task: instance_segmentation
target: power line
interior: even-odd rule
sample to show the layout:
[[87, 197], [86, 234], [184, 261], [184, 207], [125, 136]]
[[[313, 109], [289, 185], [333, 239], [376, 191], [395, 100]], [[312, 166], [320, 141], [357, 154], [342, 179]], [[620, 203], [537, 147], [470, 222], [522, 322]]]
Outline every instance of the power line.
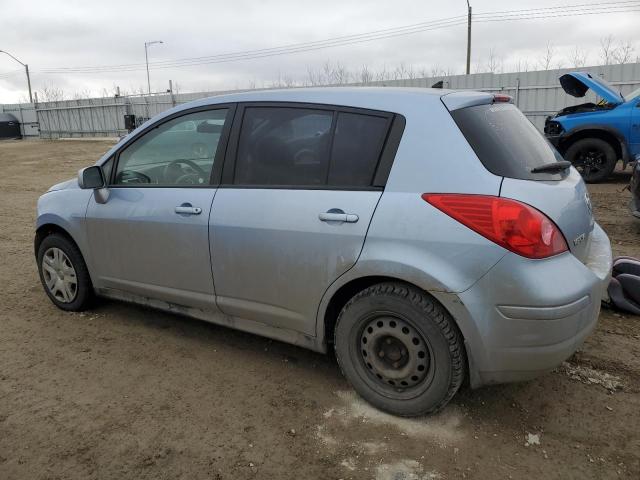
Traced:
[[[396, 33], [402, 30], [410, 30], [425, 27], [429, 27], [465, 19], [465, 15], [447, 18], [403, 26], [384, 29], [358, 34], [354, 34], [330, 38], [322, 40], [283, 45], [278, 47], [273, 47], [246, 51], [234, 52], [209, 56], [197, 57], [191, 57], [179, 59], [150, 62], [150, 65], [160, 65], [169, 63], [174, 64], [176, 63], [211, 59], [223, 57], [233, 56], [250, 53], [257, 53], [268, 52], [290, 48], [295, 48], [342, 40], [346, 41], [355, 40], [361, 37], [365, 37], [380, 34], [385, 34]], [[65, 67], [55, 70], [72, 70], [85, 69], [131, 67], [140, 67], [140, 63], [89, 67]]]
[[637, 0], [628, 0], [626, 1], [602, 2], [566, 5], [562, 5], [550, 7], [543, 7], [531, 9], [503, 10], [505, 11], [495, 11], [477, 14], [480, 15], [499, 14], [506, 13], [515, 13], [522, 12], [520, 13], [554, 10], [564, 10], [572, 8], [593, 7], [606, 8], [610, 8], [618, 6], [624, 6], [627, 4], [633, 4], [638, 3]]
[[[334, 37], [323, 40], [291, 44], [275, 47], [198, 57], [159, 61], [150, 63], [154, 69], [178, 68], [211, 64], [224, 63], [286, 55], [342, 46], [345, 46], [391, 38], [462, 25], [466, 23], [466, 15], [453, 17], [363, 33]], [[474, 15], [474, 21], [482, 23], [501, 21], [533, 20], [571, 16], [635, 12], [640, 11], [640, 0], [614, 2], [581, 4], [518, 10], [487, 12]], [[139, 71], [145, 68], [144, 64], [123, 64], [116, 65], [85, 67], [65, 67], [45, 69], [39, 73], [54, 74], [86, 74]]]
[[[246, 60], [284, 55], [317, 50], [338, 46], [352, 45], [377, 40], [396, 37], [416, 33], [439, 29], [464, 24], [466, 20], [458, 20], [458, 21], [416, 29], [390, 33], [373, 37], [372, 36], [355, 39], [347, 42], [343, 41], [324, 41], [311, 45], [297, 46], [286, 48], [276, 49], [266, 52], [256, 51], [239, 52], [235, 54], [224, 54], [207, 58], [204, 60], [190, 60], [161, 64], [157, 62], [152, 66], [156, 69], [175, 68], [200, 65], [231, 62], [241, 60]], [[120, 68], [100, 67], [100, 70], [77, 70], [73, 69], [61, 70], [43, 70], [42, 73], [90, 73], [109, 72], [136, 71], [142, 69], [136, 64], [135, 66]]]
[[[550, 15], [542, 17], [535, 17], [519, 18], [515, 17], [501, 18], [485, 18], [474, 20], [474, 22], [481, 23], [489, 22], [506, 21], [530, 20], [534, 19], [559, 18], [559, 17], [576, 16], [592, 15], [598, 13], [606, 13], [604, 12], [580, 13], [575, 13], [570, 12], [566, 13], [559, 13], [555, 15]], [[623, 13], [640, 12], [640, 4], [639, 8], [626, 10], [617, 12], [605, 12], [608, 13]]]

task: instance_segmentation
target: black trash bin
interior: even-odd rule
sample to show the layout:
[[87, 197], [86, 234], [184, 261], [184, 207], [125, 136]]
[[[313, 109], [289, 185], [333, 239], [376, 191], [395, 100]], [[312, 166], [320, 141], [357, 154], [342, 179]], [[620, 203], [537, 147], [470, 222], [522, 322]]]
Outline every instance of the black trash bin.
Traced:
[[0, 139], [21, 139], [22, 137], [20, 129], [20, 124], [17, 118], [13, 115], [9, 113], [0, 113]]

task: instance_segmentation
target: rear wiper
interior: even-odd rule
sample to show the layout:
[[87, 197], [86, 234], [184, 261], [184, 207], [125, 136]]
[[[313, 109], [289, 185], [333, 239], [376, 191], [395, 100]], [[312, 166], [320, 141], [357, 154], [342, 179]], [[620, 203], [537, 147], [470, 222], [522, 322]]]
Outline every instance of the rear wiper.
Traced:
[[559, 161], [555, 163], [551, 163], [547, 164], [531, 169], [531, 173], [555, 172], [561, 171], [567, 169], [572, 165], [571, 162], [562, 160], [564, 161]]

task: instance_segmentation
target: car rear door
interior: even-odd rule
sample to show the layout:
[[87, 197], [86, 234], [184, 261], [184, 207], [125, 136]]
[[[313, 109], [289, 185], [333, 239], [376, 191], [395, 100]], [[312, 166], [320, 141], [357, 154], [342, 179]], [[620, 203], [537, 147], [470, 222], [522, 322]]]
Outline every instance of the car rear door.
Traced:
[[281, 104], [247, 104], [239, 107], [231, 138], [221, 186], [214, 200], [210, 225], [211, 248], [218, 306], [226, 314], [315, 336], [315, 322], [318, 305], [328, 286], [355, 263], [361, 251], [369, 224], [383, 189], [390, 166], [385, 141], [393, 120], [393, 114], [322, 106], [321, 105]]
[[189, 112], [158, 122], [119, 151], [114, 158], [115, 165], [110, 165], [108, 196], [94, 195], [89, 203], [86, 216], [87, 231], [94, 265], [93, 272], [95, 286], [120, 296], [132, 294], [210, 312], [217, 312], [210, 261], [208, 220], [220, 175], [222, 161], [235, 106], [214, 106]]

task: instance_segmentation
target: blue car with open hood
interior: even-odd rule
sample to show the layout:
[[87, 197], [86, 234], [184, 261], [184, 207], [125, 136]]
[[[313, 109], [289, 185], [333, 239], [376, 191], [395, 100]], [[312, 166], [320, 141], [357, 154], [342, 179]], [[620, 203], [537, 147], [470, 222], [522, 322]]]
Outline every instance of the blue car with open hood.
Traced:
[[590, 89], [600, 100], [596, 103], [591, 102], [564, 108], [554, 115], [547, 118], [545, 123], [544, 132], [547, 138], [565, 158], [575, 166], [587, 182], [597, 182], [605, 180], [611, 175], [618, 161], [622, 161], [624, 167], [635, 159], [636, 155], [640, 154], [640, 88], [624, 96], [611, 85], [597, 75], [584, 72], [571, 72], [560, 77], [560, 83], [566, 93], [574, 97], [583, 98]]

